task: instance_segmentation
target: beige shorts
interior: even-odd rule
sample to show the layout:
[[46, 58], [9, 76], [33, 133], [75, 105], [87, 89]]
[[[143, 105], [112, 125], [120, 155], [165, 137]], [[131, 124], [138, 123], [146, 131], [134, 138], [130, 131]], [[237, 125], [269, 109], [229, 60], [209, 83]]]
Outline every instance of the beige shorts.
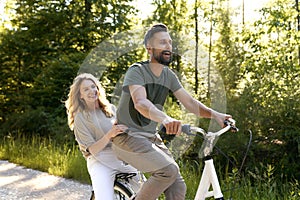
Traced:
[[131, 135], [125, 133], [115, 137], [113, 140], [113, 145], [112, 147], [118, 158], [131, 165], [139, 170], [143, 172], [152, 172], [165, 167], [171, 164], [176, 164], [176, 163], [170, 152], [161, 139], [159, 135], [154, 135], [154, 137], [149, 137], [151, 138], [140, 136], [135, 137], [133, 132]]

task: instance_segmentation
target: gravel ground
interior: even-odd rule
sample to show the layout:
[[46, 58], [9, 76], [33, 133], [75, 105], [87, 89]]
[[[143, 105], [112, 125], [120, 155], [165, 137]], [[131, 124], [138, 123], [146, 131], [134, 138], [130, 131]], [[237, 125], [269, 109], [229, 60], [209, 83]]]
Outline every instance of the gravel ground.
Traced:
[[84, 184], [68, 179], [51, 175], [47, 173], [34, 170], [30, 169], [5, 161], [0, 161], [0, 199], [3, 200], [64, 200], [89, 200], [91, 193], [92, 189], [90, 185]]

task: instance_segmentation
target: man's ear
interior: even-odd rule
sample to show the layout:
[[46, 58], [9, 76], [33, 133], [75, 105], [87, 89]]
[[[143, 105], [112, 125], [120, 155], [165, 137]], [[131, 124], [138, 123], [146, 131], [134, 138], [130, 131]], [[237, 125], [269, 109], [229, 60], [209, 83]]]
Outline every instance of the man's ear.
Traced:
[[147, 43], [146, 49], [148, 53], [151, 53], [152, 47], [148, 44]]

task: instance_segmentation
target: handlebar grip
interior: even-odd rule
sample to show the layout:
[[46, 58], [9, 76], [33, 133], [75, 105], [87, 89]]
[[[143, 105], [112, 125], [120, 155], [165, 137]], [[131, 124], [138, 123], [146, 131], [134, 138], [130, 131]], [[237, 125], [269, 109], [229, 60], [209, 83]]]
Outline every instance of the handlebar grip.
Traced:
[[191, 125], [187, 124], [183, 124], [185, 125], [182, 125], [182, 132], [189, 135], [191, 134]]
[[230, 126], [231, 128], [230, 129], [235, 132], [238, 132], [239, 130], [235, 125], [235, 120], [234, 120], [230, 118], [225, 120], [224, 121], [224, 125], [226, 126]]
[[[188, 124], [183, 124], [182, 127], [182, 132], [188, 134], [188, 135], [191, 134], [191, 126]], [[159, 131], [163, 133], [166, 133], [166, 128], [162, 125], [160, 125]]]
[[159, 132], [166, 133], [166, 128], [162, 125], [164, 124], [161, 124], [159, 130]]

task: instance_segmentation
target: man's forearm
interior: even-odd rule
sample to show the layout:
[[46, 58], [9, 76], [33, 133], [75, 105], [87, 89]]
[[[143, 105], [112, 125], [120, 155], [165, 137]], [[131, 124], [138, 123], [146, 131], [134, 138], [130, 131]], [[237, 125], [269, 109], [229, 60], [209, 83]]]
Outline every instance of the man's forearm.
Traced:
[[193, 108], [197, 107], [199, 109], [197, 110], [193, 109], [195, 110], [194, 112], [197, 116], [205, 118], [215, 118], [219, 115], [222, 114], [216, 111], [211, 108], [208, 107], [199, 101], [196, 100], [194, 101], [195, 105], [194, 104]]
[[159, 123], [163, 121], [164, 119], [168, 117], [165, 113], [158, 109], [152, 102], [147, 99], [142, 99], [144, 100], [140, 100], [135, 103], [135, 109], [145, 117], [152, 120], [153, 121], [159, 122]]

